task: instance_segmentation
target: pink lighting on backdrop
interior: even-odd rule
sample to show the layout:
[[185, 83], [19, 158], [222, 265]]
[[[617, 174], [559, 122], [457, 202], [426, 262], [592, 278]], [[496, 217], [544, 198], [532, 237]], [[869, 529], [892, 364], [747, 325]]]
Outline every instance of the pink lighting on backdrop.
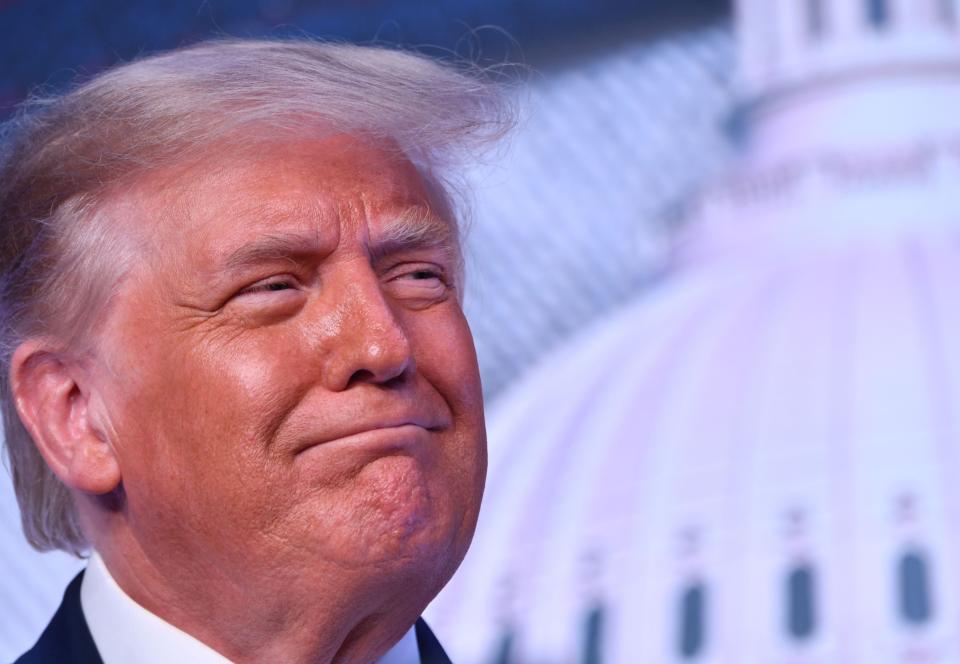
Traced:
[[552, 354], [497, 402], [490, 417], [491, 467], [483, 515], [469, 559], [427, 614], [458, 662], [711, 662], [816, 664], [960, 663], [960, 420], [960, 62], [960, 36], [954, 3], [937, 0], [742, 0], [738, 5], [741, 154], [729, 170], [691, 199], [669, 279]]

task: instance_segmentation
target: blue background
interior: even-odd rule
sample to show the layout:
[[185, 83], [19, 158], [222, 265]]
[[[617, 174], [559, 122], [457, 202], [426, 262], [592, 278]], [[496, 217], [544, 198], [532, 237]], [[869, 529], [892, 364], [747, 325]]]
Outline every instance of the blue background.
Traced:
[[710, 17], [724, 14], [728, 3], [721, 0], [563, 0], [335, 0], [319, 1], [289, 0], [197, 0], [174, 2], [167, 0], [0, 0], [0, 117], [10, 114], [12, 106], [37, 86], [59, 87], [79, 76], [90, 75], [111, 64], [143, 54], [187, 44], [216, 35], [245, 36], [278, 36], [301, 34], [363, 42], [375, 41], [456, 52], [465, 57], [490, 61], [517, 60], [548, 67], [600, 42], [615, 41], [640, 30], [659, 31], [665, 23], [690, 20], [691, 15]]

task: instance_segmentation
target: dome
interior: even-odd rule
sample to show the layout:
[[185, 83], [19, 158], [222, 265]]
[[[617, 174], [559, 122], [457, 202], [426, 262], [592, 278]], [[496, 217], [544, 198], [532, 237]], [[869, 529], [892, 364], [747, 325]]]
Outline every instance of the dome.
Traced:
[[491, 467], [480, 525], [467, 561], [427, 615], [458, 662], [488, 661], [507, 633], [512, 634], [512, 662], [582, 662], [594, 611], [603, 611], [603, 661], [618, 662], [960, 662], [958, 598], [960, 493], [955, 480], [960, 451], [956, 405], [960, 400], [960, 320], [955, 289], [960, 280], [960, 227], [949, 232], [900, 233], [818, 247], [741, 271], [719, 262], [685, 273], [553, 355], [503, 399], [490, 417]]
[[[788, 85], [772, 85], [763, 109], [748, 114], [746, 149], [737, 164], [692, 202], [673, 273], [655, 288], [547, 357], [490, 410], [491, 462], [486, 497], [473, 546], [459, 572], [426, 614], [457, 662], [653, 662], [820, 663], [960, 662], [960, 492], [955, 477], [960, 465], [960, 310], [960, 119], [947, 101], [960, 93], [960, 79], [922, 67], [908, 72], [898, 68], [902, 52], [890, 45], [884, 76], [865, 69], [823, 94], [799, 95]], [[818, 5], [829, 15], [866, 4], [826, 0]], [[785, 8], [788, 2], [757, 2], [745, 6]]]

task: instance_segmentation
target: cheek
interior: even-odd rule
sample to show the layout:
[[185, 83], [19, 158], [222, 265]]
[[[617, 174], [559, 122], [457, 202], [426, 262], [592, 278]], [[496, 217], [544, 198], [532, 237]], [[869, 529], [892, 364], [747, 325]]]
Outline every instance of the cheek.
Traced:
[[455, 418], [475, 419], [482, 418], [482, 394], [474, 344], [467, 322], [457, 304], [444, 305], [444, 311], [426, 312], [420, 316], [413, 315], [406, 326], [419, 371], [442, 395], [453, 411]]
[[309, 385], [302, 355], [296, 352], [296, 343], [278, 338], [249, 339], [239, 347], [213, 349], [196, 359], [197, 371], [204, 379], [193, 387], [206, 403], [207, 411], [224, 424], [233, 424], [250, 438], [261, 439], [270, 437], [285, 414]]
[[448, 470], [471, 496], [482, 488], [486, 466], [486, 443], [482, 391], [473, 340], [466, 320], [458, 309], [440, 319], [425, 320], [408, 328], [415, 350], [418, 370], [441, 396], [452, 412], [454, 424], [451, 443], [443, 454]]
[[279, 451], [275, 449], [276, 437], [285, 420], [312, 384], [308, 357], [304, 355], [295, 334], [276, 329], [264, 329], [260, 333], [245, 335], [240, 344], [236, 338], [227, 344], [209, 343], [195, 347], [187, 354], [181, 372], [187, 385], [179, 405], [183, 423], [192, 432], [197, 448], [208, 448], [209, 463], [219, 462], [227, 473], [242, 473], [249, 480], [253, 466], [261, 479], [270, 480], [269, 473], [280, 471], [269, 462]]
[[243, 502], [241, 488], [249, 486], [249, 477], [256, 477], [268, 484], [279, 469], [267, 462], [270, 439], [301, 388], [293, 381], [296, 358], [277, 349], [293, 347], [276, 339], [246, 339], [242, 346], [218, 343], [215, 336], [197, 339], [158, 333], [156, 342], [133, 354], [112, 403], [119, 404], [116, 430], [121, 450], [121, 470], [131, 483], [151, 490], [190, 495], [198, 492], [234, 494], [231, 499]]

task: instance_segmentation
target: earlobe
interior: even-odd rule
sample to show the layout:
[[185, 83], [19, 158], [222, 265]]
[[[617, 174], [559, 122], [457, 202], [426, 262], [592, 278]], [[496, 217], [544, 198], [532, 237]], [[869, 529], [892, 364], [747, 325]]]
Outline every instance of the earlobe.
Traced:
[[70, 488], [94, 494], [104, 494], [114, 490], [121, 481], [119, 464], [110, 442], [90, 410], [93, 385], [86, 384], [85, 375], [77, 364], [41, 341], [29, 340], [20, 345], [13, 353], [10, 370], [11, 390], [20, 418], [47, 464], [62, 482]]

